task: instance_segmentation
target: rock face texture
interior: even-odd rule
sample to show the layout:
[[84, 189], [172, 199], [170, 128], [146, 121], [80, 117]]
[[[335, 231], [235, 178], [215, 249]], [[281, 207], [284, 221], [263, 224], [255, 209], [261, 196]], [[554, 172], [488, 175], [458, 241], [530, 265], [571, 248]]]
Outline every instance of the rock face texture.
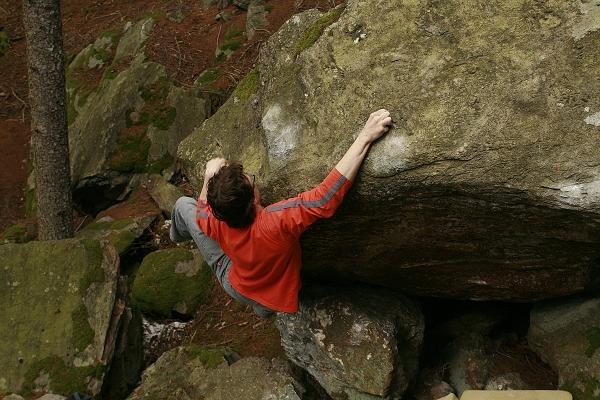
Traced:
[[334, 399], [365, 399], [400, 398], [417, 373], [418, 362], [424, 331], [424, 320], [418, 307], [410, 300], [402, 296], [385, 292], [381, 294], [358, 289], [349, 290], [319, 287], [304, 288], [299, 312], [294, 314], [278, 314], [277, 325], [282, 337], [282, 344], [289, 359], [310, 373]]
[[341, 157], [371, 112], [383, 106], [391, 111], [397, 127], [372, 148], [351, 193], [333, 221], [317, 225], [305, 238], [305, 270], [382, 285], [421, 295], [472, 299], [533, 300], [577, 292], [597, 285], [600, 232], [600, 80], [595, 78], [600, 60], [600, 16], [594, 2], [559, 0], [544, 5], [529, 0], [493, 1], [474, 5], [471, 1], [433, 2], [350, 0], [344, 10], [335, 10], [323, 15], [311, 11], [291, 18], [264, 46], [259, 66], [242, 81], [228, 102], [179, 146], [178, 155], [185, 161], [188, 175], [198, 183], [205, 161], [216, 155], [241, 160], [250, 172], [257, 174], [265, 203], [288, 197], [318, 184]]
[[239, 360], [229, 365], [228, 360], [233, 361], [226, 351], [219, 349], [203, 349], [196, 346], [177, 347], [164, 354], [144, 372], [141, 385], [128, 397], [129, 400], [154, 399], [192, 400], [196, 399], [215, 400], [257, 399], [282, 400], [300, 400], [303, 390], [290, 373], [287, 365], [282, 361], [275, 359], [271, 361], [265, 359], [252, 357]]
[[573, 398], [577, 400], [597, 399], [600, 388], [600, 332], [600, 298], [576, 298], [566, 301], [555, 301], [535, 307], [531, 313], [531, 323], [528, 335], [529, 346], [559, 374], [559, 386], [573, 394]]
[[6, 244], [0, 247], [0, 279], [2, 286], [0, 301], [3, 305], [0, 310], [0, 375], [0, 395], [15, 392], [29, 397], [47, 392], [67, 395], [75, 391], [96, 395], [100, 391], [107, 364], [111, 360], [118, 320], [111, 317], [114, 311], [119, 264], [117, 252], [113, 247], [91, 239], [83, 240], [72, 239], [60, 241], [34, 242], [21, 245]]

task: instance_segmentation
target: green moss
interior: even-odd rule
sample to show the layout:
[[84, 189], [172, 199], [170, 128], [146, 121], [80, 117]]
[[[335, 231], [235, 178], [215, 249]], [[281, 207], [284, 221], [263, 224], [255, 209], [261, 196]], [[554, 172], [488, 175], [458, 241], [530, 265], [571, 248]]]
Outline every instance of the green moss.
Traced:
[[113, 55], [110, 51], [102, 49], [103, 50], [97, 50], [95, 53], [94, 58], [95, 58], [101, 61], [105, 64], [109, 63], [112, 59]]
[[586, 337], [589, 343], [589, 345], [585, 353], [590, 359], [594, 354], [599, 347], [600, 349], [600, 328], [596, 327], [592, 327], [586, 331]]
[[158, 160], [153, 162], [148, 165], [147, 172], [155, 174], [157, 174], [161, 172], [173, 164], [174, 160], [174, 158], [171, 154], [167, 153], [164, 155]]
[[29, 189], [25, 191], [25, 216], [29, 218], [37, 215], [37, 199], [35, 189]]
[[268, 5], [264, 7], [264, 9], [267, 13], [271, 13], [273, 9], [273, 6]]
[[230, 352], [229, 350], [222, 348], [216, 348], [212, 349], [197, 347], [192, 347], [187, 349], [190, 354], [192, 359], [197, 359], [208, 369], [213, 369], [217, 367], [223, 363], [227, 361], [226, 357]]
[[33, 363], [25, 375], [25, 380], [23, 386], [23, 391], [26, 396], [32, 395], [35, 388], [35, 381], [41, 373], [47, 373], [49, 376], [49, 390], [54, 393], [68, 394], [75, 392], [88, 392], [87, 387], [87, 383], [90, 377], [101, 379], [104, 372], [104, 367], [100, 365], [96, 366], [80, 367], [69, 367], [59, 356], [51, 356]]
[[106, 279], [104, 271], [101, 267], [104, 256], [104, 250], [101, 244], [98, 240], [90, 239], [83, 239], [82, 243], [85, 249], [87, 258], [87, 272], [81, 277], [80, 286], [85, 291], [93, 282], [102, 282]]
[[11, 44], [11, 40], [9, 35], [7, 32], [3, 31], [0, 30], [0, 57], [4, 55], [8, 50], [9, 49]]
[[196, 80], [196, 84], [200, 87], [204, 87], [209, 85], [213, 83], [218, 78], [223, 75], [222, 69], [218, 68], [210, 68], [205, 70], [198, 76]]
[[136, 240], [136, 235], [132, 232], [128, 230], [123, 231], [114, 231], [109, 233], [106, 238], [116, 249], [119, 254], [124, 253], [132, 244]]
[[141, 88], [140, 93], [141, 97], [147, 102], [152, 101], [164, 101], [168, 95], [171, 85], [171, 81], [166, 77], [160, 77], [155, 83], [145, 86]]
[[140, 267], [132, 288], [132, 300], [143, 312], [166, 317], [171, 316], [172, 309], [179, 303], [184, 302], [190, 311], [194, 310], [198, 305], [204, 301], [208, 289], [212, 284], [210, 268], [203, 266], [195, 276], [189, 277], [179, 273], [175, 273], [175, 268], [178, 263], [185, 262], [193, 262], [193, 256], [190, 251], [180, 248], [176, 248], [154, 252], [145, 257]]
[[83, 351], [93, 342], [95, 334], [88, 321], [88, 312], [84, 304], [82, 302], [72, 313], [72, 323], [73, 328], [72, 339], [71, 341], [77, 352]]
[[75, 106], [75, 102], [76, 92], [79, 86], [80, 86], [80, 82], [72, 78], [68, 72], [66, 77], [67, 99], [67, 119], [69, 126], [73, 123], [78, 115], [78, 113]]
[[229, 26], [223, 37], [225, 41], [227, 41], [241, 36], [244, 32], [242, 29], [233, 24]]
[[294, 49], [294, 55], [296, 56], [306, 49], [312, 46], [322, 34], [325, 29], [339, 19], [340, 16], [344, 9], [341, 5], [319, 18], [308, 28], [301, 34]]
[[241, 46], [241, 42], [239, 41], [233, 40], [235, 41], [230, 41], [222, 44], [220, 47], [220, 49], [224, 52], [230, 51], [232, 52], [240, 48]]
[[3, 231], [1, 235], [2, 239], [6, 242], [17, 243], [25, 243], [35, 239], [35, 237], [29, 233], [28, 228], [23, 224], [18, 223], [8, 227]]
[[98, 38], [110, 38], [113, 44], [117, 44], [122, 36], [121, 32], [123, 31], [120, 29], [111, 29], [101, 33]]
[[96, 89], [73, 77], [71, 73], [67, 73], [66, 79], [67, 97], [67, 117], [69, 125], [73, 123], [78, 115], [77, 108], [83, 106], [92, 92]]
[[259, 86], [259, 71], [258, 67], [255, 67], [240, 81], [234, 91], [233, 95], [243, 101], [247, 100], [250, 96], [256, 92]]
[[122, 172], [143, 172], [146, 166], [148, 154], [150, 148], [151, 142], [145, 135], [145, 130], [140, 132], [128, 135], [118, 137], [116, 149], [111, 156], [109, 163], [110, 168], [115, 171]]
[[224, 39], [222, 43], [218, 46], [218, 49], [215, 55], [218, 61], [222, 61], [229, 58], [233, 53], [241, 47], [242, 37], [243, 31], [235, 25], [231, 25], [225, 33], [223, 37]]
[[117, 75], [117, 71], [115, 67], [111, 66], [110, 66], [106, 68], [105, 69], [101, 78], [101, 84], [102, 84], [110, 80], [113, 80]]
[[172, 124], [175, 120], [176, 116], [176, 109], [173, 107], [164, 107], [155, 111], [151, 117], [151, 124], [158, 128], [162, 130], [167, 130]]

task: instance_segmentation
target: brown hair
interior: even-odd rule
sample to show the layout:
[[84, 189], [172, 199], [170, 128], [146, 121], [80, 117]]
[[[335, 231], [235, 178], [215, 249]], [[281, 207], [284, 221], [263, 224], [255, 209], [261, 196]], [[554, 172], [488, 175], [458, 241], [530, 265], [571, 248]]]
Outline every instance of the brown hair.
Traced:
[[207, 196], [208, 204], [211, 206], [213, 214], [216, 218], [225, 222], [231, 227], [238, 228], [249, 226], [253, 221], [255, 216], [254, 195], [254, 187], [244, 172], [242, 164], [237, 163], [232, 163], [223, 167], [209, 180]]

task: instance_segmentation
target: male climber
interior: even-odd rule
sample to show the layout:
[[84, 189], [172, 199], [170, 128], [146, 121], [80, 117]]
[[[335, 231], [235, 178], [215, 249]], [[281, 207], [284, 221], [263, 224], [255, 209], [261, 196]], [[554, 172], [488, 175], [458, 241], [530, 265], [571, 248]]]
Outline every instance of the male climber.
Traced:
[[298, 293], [300, 288], [301, 250], [299, 239], [302, 233], [319, 218], [329, 218], [334, 214], [350, 187], [372, 143], [385, 134], [392, 123], [390, 114], [385, 108], [372, 113], [361, 132], [342, 158], [320, 185], [295, 197], [272, 204], [264, 208], [260, 204], [259, 193], [254, 184], [254, 177], [245, 173], [241, 164], [228, 162], [221, 157], [207, 161], [203, 186], [198, 201], [188, 197], [178, 199], [173, 210], [170, 237], [175, 242], [193, 239], [224, 289], [234, 299], [252, 306], [255, 313], [262, 317], [268, 317], [275, 312], [295, 313], [298, 308]]

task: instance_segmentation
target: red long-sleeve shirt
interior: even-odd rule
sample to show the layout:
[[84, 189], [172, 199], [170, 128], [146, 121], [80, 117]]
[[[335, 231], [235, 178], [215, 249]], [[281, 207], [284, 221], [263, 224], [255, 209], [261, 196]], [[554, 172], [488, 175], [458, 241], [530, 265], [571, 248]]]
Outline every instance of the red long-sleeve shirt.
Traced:
[[285, 312], [296, 312], [298, 308], [298, 294], [301, 284], [300, 280], [301, 258], [300, 236], [315, 220], [332, 217], [352, 184], [335, 167], [320, 185], [311, 190], [301, 193], [295, 197], [275, 203], [264, 208], [257, 204], [256, 217], [250, 226], [243, 228], [231, 228], [224, 222], [214, 217], [210, 205], [199, 199], [197, 210], [197, 221], [200, 228], [204, 233], [219, 243], [224, 252], [232, 261], [229, 276], [230, 283], [241, 294], [273, 310]]

